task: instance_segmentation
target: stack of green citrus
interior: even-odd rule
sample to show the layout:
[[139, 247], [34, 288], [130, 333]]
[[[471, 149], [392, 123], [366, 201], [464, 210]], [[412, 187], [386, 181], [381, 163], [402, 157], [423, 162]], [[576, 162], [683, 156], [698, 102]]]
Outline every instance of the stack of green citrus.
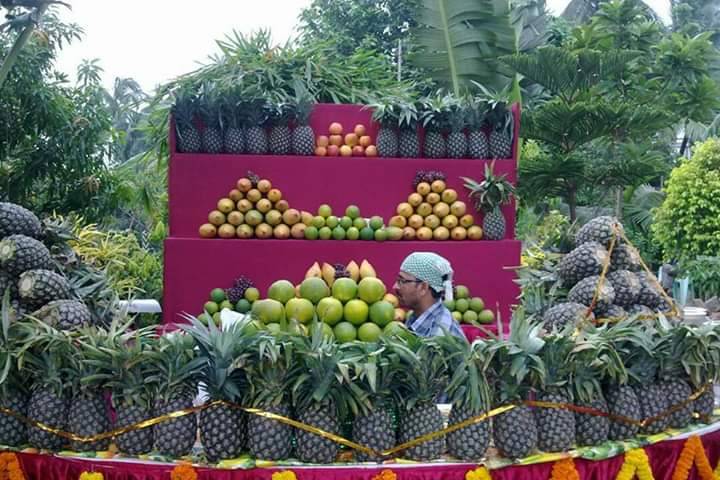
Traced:
[[489, 324], [494, 322], [494, 314], [492, 310], [485, 308], [485, 303], [481, 297], [471, 297], [469, 290], [466, 286], [458, 285], [454, 287], [454, 300], [445, 301], [445, 306], [451, 311], [454, 318], [459, 322], [476, 325], [479, 324]]

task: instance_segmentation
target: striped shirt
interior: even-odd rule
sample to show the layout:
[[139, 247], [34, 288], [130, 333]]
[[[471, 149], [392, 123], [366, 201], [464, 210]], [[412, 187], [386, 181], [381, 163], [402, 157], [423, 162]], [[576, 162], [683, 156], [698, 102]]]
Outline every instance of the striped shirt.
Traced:
[[464, 334], [458, 323], [452, 316], [451, 312], [439, 300], [415, 319], [414, 313], [408, 321], [408, 328], [419, 336], [423, 337], [440, 336], [444, 335], [443, 328], [453, 335], [465, 338]]

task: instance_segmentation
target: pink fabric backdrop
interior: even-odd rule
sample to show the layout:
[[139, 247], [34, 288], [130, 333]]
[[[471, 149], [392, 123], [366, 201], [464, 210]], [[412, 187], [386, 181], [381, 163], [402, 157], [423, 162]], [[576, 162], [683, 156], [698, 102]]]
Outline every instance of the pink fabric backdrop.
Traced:
[[231, 286], [233, 279], [243, 274], [251, 276], [264, 295], [271, 282], [280, 279], [288, 279], [297, 285], [314, 261], [345, 264], [354, 259], [358, 264], [365, 258], [374, 266], [380, 278], [391, 288], [402, 260], [412, 251], [433, 251], [448, 258], [456, 272], [455, 277], [457, 283], [467, 285], [472, 295], [481, 296], [492, 310], [499, 302], [503, 320], [507, 323], [509, 316], [509, 306], [516, 301], [520, 289], [513, 281], [515, 271], [507, 269], [518, 265], [520, 254], [520, 242], [512, 240], [493, 242], [486, 241], [444, 242], [405, 242], [273, 240], [210, 240], [170, 238], [165, 241], [164, 322], [177, 322], [183, 320], [177, 315], [184, 312], [196, 315], [202, 312], [202, 305], [207, 300], [211, 289], [217, 287], [225, 288]]
[[[172, 467], [166, 465], [93, 461], [29, 454], [18, 454], [28, 480], [76, 480], [84, 470], [102, 472], [106, 480], [168, 480]], [[369, 480], [384, 469], [391, 469], [396, 473], [398, 480], [465, 480], [465, 474], [475, 465], [463, 464], [459, 465], [431, 465], [393, 469], [392, 464], [375, 467], [321, 468], [293, 468], [298, 480]], [[656, 480], [671, 480], [674, 467], [685, 440], [661, 442], [645, 448]], [[623, 462], [623, 456], [617, 456], [601, 461], [575, 460], [581, 480], [614, 480]], [[552, 467], [552, 462], [527, 466], [514, 466], [491, 471], [493, 480], [548, 480]], [[278, 469], [225, 470], [197, 468], [199, 480], [269, 480]], [[720, 432], [714, 432], [701, 437], [711, 465], [715, 467], [720, 457]], [[689, 480], [700, 480], [694, 467], [690, 472]]]

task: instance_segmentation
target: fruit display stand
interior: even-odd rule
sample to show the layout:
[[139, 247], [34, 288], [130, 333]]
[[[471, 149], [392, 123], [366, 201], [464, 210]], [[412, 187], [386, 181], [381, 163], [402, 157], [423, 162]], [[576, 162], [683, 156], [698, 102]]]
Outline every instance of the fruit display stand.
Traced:
[[[468, 286], [474, 294], [482, 296], [489, 308], [498, 310], [504, 322], [508, 321], [510, 308], [519, 293], [512, 270], [520, 261], [520, 242], [514, 239], [515, 207], [512, 203], [502, 208], [508, 227], [504, 240], [423, 241], [293, 240], [237, 239], [201, 239], [197, 228], [207, 220], [208, 213], [248, 170], [272, 181], [293, 208], [315, 211], [320, 204], [328, 204], [338, 211], [351, 204], [358, 205], [366, 218], [377, 214], [388, 220], [411, 191], [411, 182], [417, 170], [440, 170], [447, 175], [447, 183], [470, 205], [460, 176], [482, 178], [485, 166], [490, 160], [453, 159], [247, 155], [176, 153], [174, 132], [171, 128], [170, 144], [171, 150], [168, 185], [169, 193], [169, 238], [165, 241], [164, 322], [180, 322], [182, 313], [198, 314], [209, 290], [218, 286], [229, 286], [234, 278], [243, 273], [253, 279], [263, 293], [273, 280], [283, 277], [298, 283], [313, 261], [344, 263], [366, 259], [374, 265], [380, 278], [391, 288], [403, 257], [414, 251], [433, 251], [446, 257], [455, 268], [455, 281]], [[325, 131], [330, 123], [336, 121], [345, 125], [366, 124], [371, 137], [376, 138], [377, 126], [371, 120], [371, 112], [358, 105], [321, 105], [315, 107], [310, 120], [315, 132]], [[512, 183], [516, 183], [517, 141], [515, 137], [512, 158], [495, 161], [495, 173], [506, 175]], [[519, 109], [516, 105], [513, 109], [516, 132], [519, 128]]]
[[[623, 449], [593, 459], [591, 453], [574, 451], [569, 454], [537, 455], [524, 461], [531, 463], [494, 468], [489, 458], [489, 476], [482, 476], [478, 471], [478, 463], [439, 463], [423, 464], [403, 463], [315, 466], [288, 465], [249, 469], [238, 465], [213, 468], [196, 465], [192, 469], [195, 476], [171, 476], [179, 464], [132, 459], [86, 458], [64, 455], [53, 456], [19, 451], [17, 457], [26, 480], [76, 480], [86, 471], [102, 474], [104, 480], [165, 480], [173, 478], [196, 478], [200, 480], [274, 480], [278, 479], [315, 480], [368, 480], [392, 478], [398, 480], [465, 480], [478, 479], [505, 480], [569, 480], [573, 478], [583, 480], [611, 480], [622, 477], [618, 474], [632, 464], [628, 452], [643, 452], [652, 473], [650, 477], [642, 475], [621, 478], [703, 480], [711, 480], [718, 477], [702, 475], [695, 465], [686, 473], [680, 466], [680, 459], [688, 454], [689, 433], [654, 441], [644, 446], [627, 443]], [[717, 423], [693, 432], [695, 442], [700, 441], [707, 467], [717, 470], [717, 465], [720, 460], [720, 427]], [[557, 465], [574, 468], [577, 476], [571, 475]]]

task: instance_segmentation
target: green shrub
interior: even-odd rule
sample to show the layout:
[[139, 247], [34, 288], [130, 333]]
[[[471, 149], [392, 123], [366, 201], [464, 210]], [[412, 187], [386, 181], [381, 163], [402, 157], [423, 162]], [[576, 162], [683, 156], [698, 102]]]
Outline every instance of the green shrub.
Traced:
[[694, 297], [705, 300], [715, 296], [720, 296], [720, 257], [701, 256], [683, 263], [681, 266], [682, 273], [690, 278]]
[[655, 221], [652, 227], [653, 236], [661, 248], [665, 259], [690, 259], [703, 255], [717, 255], [720, 250], [720, 139], [710, 139], [697, 147], [691, 159], [685, 161], [672, 171], [666, 186], [667, 197], [656, 213]]

